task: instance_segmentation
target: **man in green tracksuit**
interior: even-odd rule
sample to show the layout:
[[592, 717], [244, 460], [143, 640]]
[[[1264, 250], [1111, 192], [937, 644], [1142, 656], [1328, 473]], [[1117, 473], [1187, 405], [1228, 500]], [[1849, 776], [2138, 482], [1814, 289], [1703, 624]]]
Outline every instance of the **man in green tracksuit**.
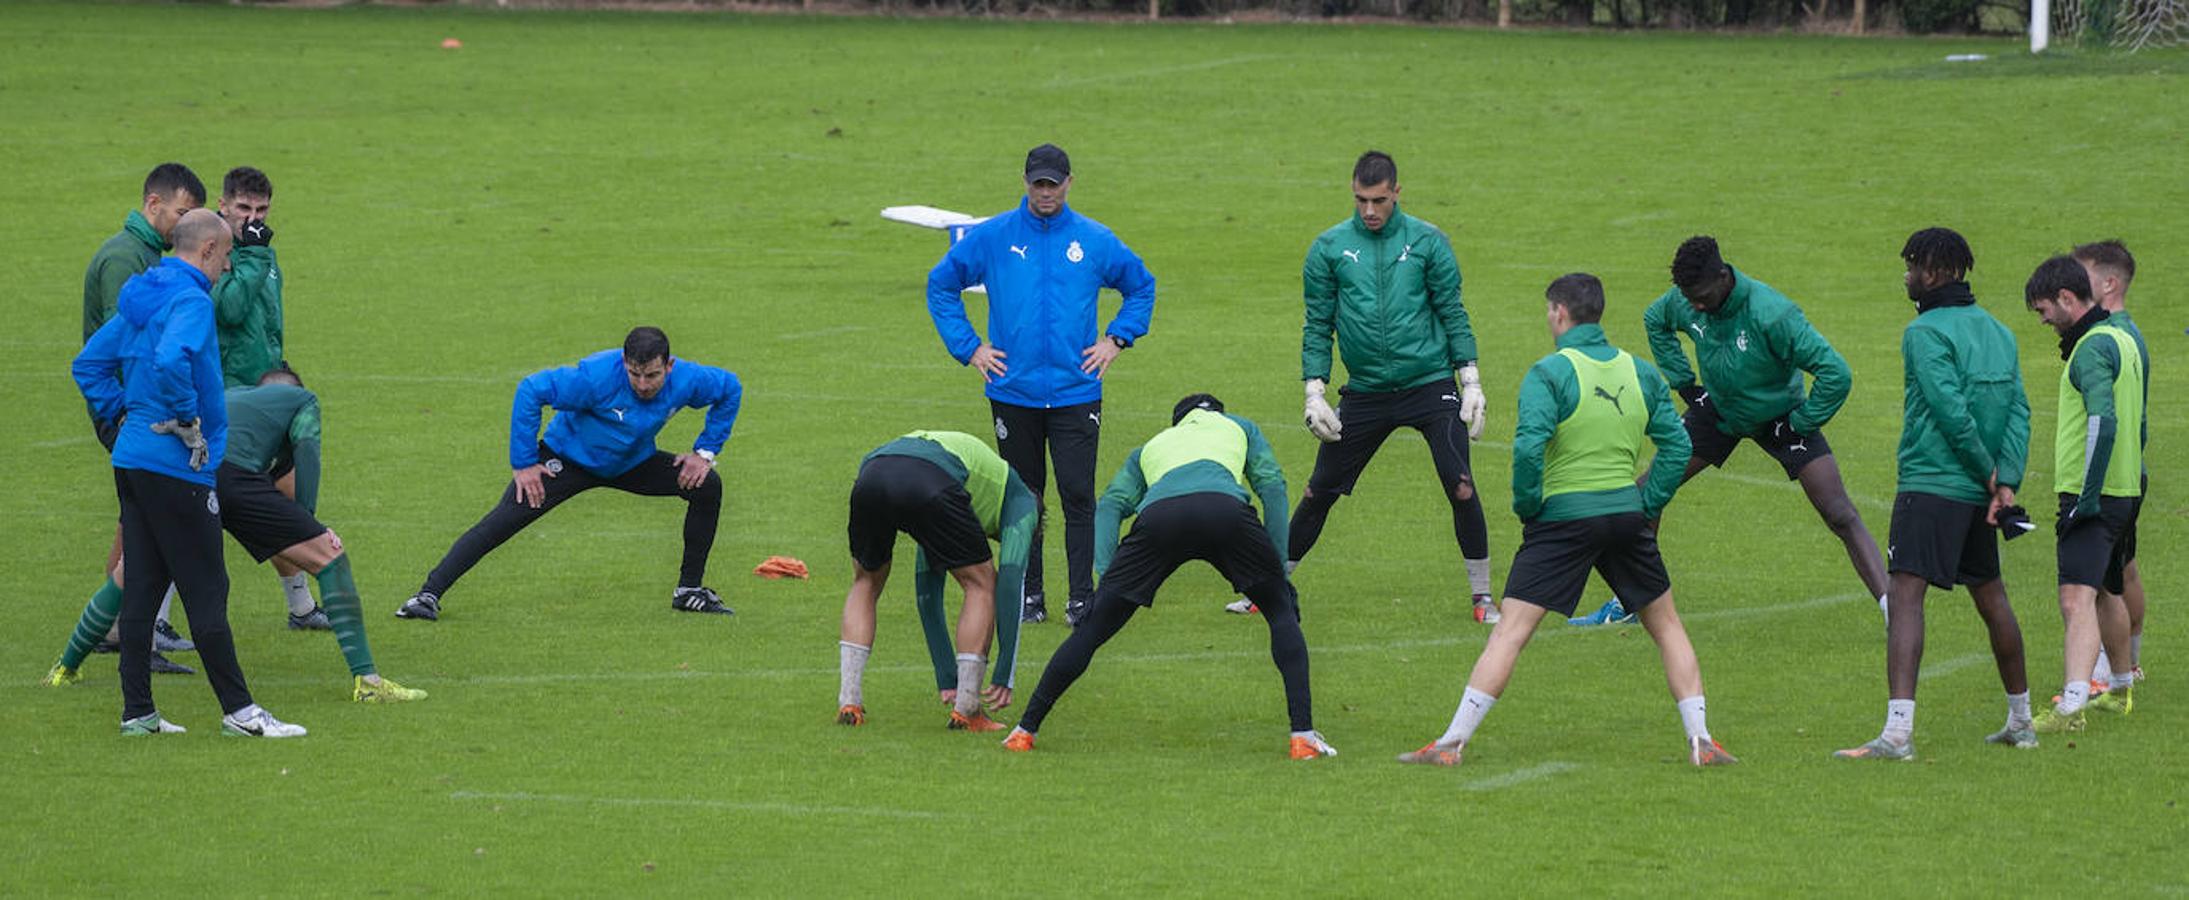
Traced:
[[[1807, 321], [1799, 307], [1781, 293], [1724, 263], [1714, 238], [1698, 235], [1680, 245], [1671, 264], [1674, 286], [1645, 311], [1644, 324], [1656, 365], [1689, 407], [1683, 420], [1694, 450], [1681, 482], [1712, 466], [1721, 466], [1744, 439], [1752, 442], [1776, 459], [1790, 480], [1798, 480], [1815, 509], [1843, 544], [1867, 593], [1884, 606], [1887, 584], [1884, 560], [1847, 491], [1822, 429], [1847, 399], [1853, 377], [1845, 360]], [[1690, 369], [1681, 334], [1695, 344], [1695, 369]], [[1617, 619], [1603, 611], [1591, 619]], [[1814, 379], [1805, 392], [1803, 373]]]
[[[1708, 734], [1700, 666], [1676, 611], [1652, 523], [1677, 491], [1690, 449], [1664, 377], [1651, 366], [1609, 344], [1600, 325], [1605, 303], [1602, 283], [1592, 275], [1574, 272], [1548, 286], [1546, 319], [1557, 350], [1532, 366], [1522, 380], [1513, 450], [1513, 509], [1524, 524], [1522, 541], [1509, 570], [1502, 613], [1469, 677], [1464, 695], [1446, 733], [1418, 750], [1399, 756], [1400, 762], [1450, 766], [1460, 765], [1465, 746], [1507, 685], [1518, 657], [1546, 613], [1571, 614], [1594, 569], [1622, 597], [1629, 598], [1656, 645], [1686, 734], [1690, 763], [1700, 767], [1737, 762]], [[1655, 462], [1638, 484], [1636, 479], [1645, 440], [1656, 448]]]
[[[2128, 715], [2133, 705], [2133, 673], [2123, 668], [2133, 659], [2126, 606], [2119, 598], [2126, 559], [2124, 537], [2132, 523], [2143, 477], [2148, 354], [2137, 335], [2124, 328], [2096, 301], [2085, 269], [2071, 257], [2055, 256], [2039, 266], [2024, 288], [2027, 306], [2060, 335], [2061, 356], [2066, 362], [2059, 384], [2054, 476], [2059, 502], [2057, 557], [2060, 606], [2065, 623], [2065, 686], [2057, 705], [2035, 717], [2038, 733], [2075, 732], [2085, 728], [2084, 706]], [[2088, 679], [2101, 645], [2116, 667], [2109, 691], [2093, 700]]]
[[246, 166], [230, 170], [224, 178], [219, 210], [236, 235], [228, 273], [212, 292], [225, 386], [230, 387], [258, 385], [260, 376], [283, 365], [282, 275], [271, 243], [273, 232], [266, 222], [274, 192], [269, 179], [261, 170]]
[[[321, 420], [318, 399], [291, 370], [285, 368], [266, 373], [260, 386], [228, 389], [224, 396], [228, 418], [227, 441], [215, 479], [220, 524], [256, 561], [280, 560], [316, 576], [327, 599], [326, 614], [352, 675], [352, 700], [380, 704], [423, 699], [427, 693], [401, 686], [379, 675], [365, 636], [360, 599], [346, 551], [338, 535], [315, 518], [320, 475]], [[59, 661], [45, 682], [56, 687], [78, 680], [76, 669], [98, 635], [107, 629], [120, 609], [88, 605]], [[270, 473], [293, 466], [298, 494], [294, 500], [277, 489]]]
[[[1002, 709], [1011, 703], [1020, 620], [1015, 614], [1024, 593], [1029, 550], [1039, 514], [1039, 502], [1003, 459], [979, 439], [959, 432], [914, 431], [883, 445], [865, 456], [850, 493], [849, 546], [855, 566], [854, 581], [846, 596], [840, 635], [839, 724], [856, 726], [865, 723], [862, 682], [876, 631], [876, 606], [888, 579], [897, 533], [911, 535], [920, 550], [915, 572], [916, 599], [943, 702], [952, 706], [949, 729], [993, 732], [1005, 727], [984, 714], [983, 707]], [[943, 619], [943, 571], [952, 575], [966, 594], [956, 628], [955, 659]], [[989, 688], [980, 687], [991, 636], [997, 637], [997, 665]], [[990, 554], [989, 540], [1000, 543], [1000, 554]]]
[[[2125, 306], [2125, 296], [2135, 276], [2135, 258], [2120, 240], [2114, 239], [2081, 244], [2071, 254], [2086, 270], [2097, 302], [2110, 314], [2111, 321], [2136, 337], [2143, 350], [2147, 373], [2149, 369], [2149, 347]], [[2120, 594], [2129, 615], [2131, 659], [2124, 667], [2139, 681], [2143, 678], [2140, 663], [2140, 643], [2145, 621], [2146, 597], [2137, 559], [2137, 536], [2143, 497], [2149, 494], [2149, 469], [2147, 461], [2140, 484], [2142, 494], [2135, 501], [2129, 525], [2121, 540], [2125, 561]], [[2110, 684], [2112, 668], [2106, 653], [2102, 649], [2093, 672], [2093, 690], [2102, 692], [2101, 683]], [[2148, 422], [2146, 418], [2144, 435], [2147, 444]]]
[[[1471, 474], [1468, 441], [1479, 437], [1485, 420], [1475, 341], [1461, 296], [1461, 275], [1448, 239], [1437, 227], [1399, 211], [1397, 167], [1389, 155], [1370, 150], [1357, 160], [1351, 180], [1356, 214], [1319, 235], [1308, 251], [1303, 270], [1304, 316], [1302, 358], [1306, 426], [1322, 442], [1306, 487], [1292, 516], [1287, 559], [1295, 567], [1315, 545], [1331, 507], [1351, 490], [1384, 441], [1399, 427], [1414, 428], [1426, 439], [1465, 562], [1477, 621], [1490, 621], [1497, 610], [1491, 599], [1487, 527]], [[1333, 368], [1333, 337], [1348, 372], [1340, 404], [1333, 410], [1324, 395]], [[1243, 599], [1226, 608], [1251, 613], [1252, 604]]]
[[[1205, 560], [1261, 611], [1269, 630], [1271, 655], [1282, 676], [1291, 728], [1289, 756], [1297, 761], [1336, 755], [1313, 726], [1307, 645], [1300, 629], [1296, 595], [1288, 581], [1277, 550], [1287, 543], [1286, 487], [1282, 472], [1260, 429], [1247, 419], [1227, 414], [1217, 397], [1194, 393], [1174, 405], [1173, 425], [1130, 454], [1097, 503], [1094, 566], [1100, 580], [1088, 613], [1050, 659], [1026, 709], [1004, 746], [1014, 752], [1030, 751], [1049, 710], [1086, 670], [1094, 653], [1121, 630], [1138, 609], [1151, 606], [1161, 585], [1187, 560]], [[1119, 544], [1118, 529], [1126, 517], [1135, 519], [1130, 534]], [[1258, 517], [1248, 499], [1249, 486], [1263, 507]]]
[[2030, 409], [2021, 379], [2017, 344], [2010, 330], [1977, 305], [1965, 278], [1975, 262], [1965, 238], [1948, 228], [1930, 228], [1913, 233], [1903, 245], [1905, 291], [1918, 313], [1903, 333], [1904, 421], [1898, 453], [1898, 492], [1893, 506], [1887, 641], [1888, 713], [1880, 736], [1858, 747], [1836, 752], [1839, 759], [1912, 759], [1915, 698], [1924, 639], [1924, 601], [1927, 585], [1946, 590], [1965, 584], [1986, 627], [2008, 706], [2006, 726], [1985, 741], [2024, 748], [2036, 746], [2025, 671], [2023, 640], [2002, 580], [1995, 528], [2007, 528], [2009, 539], [2021, 533], [2027, 517], [2014, 505], [2027, 457]]
[[[207, 190], [193, 171], [181, 163], [169, 162], [156, 166], [143, 181], [140, 206], [127, 215], [122, 229], [99, 246], [88, 266], [84, 278], [82, 338], [86, 343], [114, 315], [123, 283], [157, 264], [162, 254], [171, 248], [170, 237], [182, 214], [204, 206]], [[161, 653], [191, 651], [195, 646], [175, 632], [167, 620], [174, 596], [170, 589], [155, 617], [155, 650], [151, 665], [154, 672], [189, 674], [191, 670], [167, 660]], [[121, 423], [93, 420], [94, 433], [103, 448], [111, 452]], [[120, 601], [119, 579], [109, 578], [94, 595], [92, 603], [109, 603], [118, 608]], [[107, 561], [106, 572], [117, 573], [122, 553], [118, 524]], [[118, 644], [118, 635], [110, 635], [108, 644]]]

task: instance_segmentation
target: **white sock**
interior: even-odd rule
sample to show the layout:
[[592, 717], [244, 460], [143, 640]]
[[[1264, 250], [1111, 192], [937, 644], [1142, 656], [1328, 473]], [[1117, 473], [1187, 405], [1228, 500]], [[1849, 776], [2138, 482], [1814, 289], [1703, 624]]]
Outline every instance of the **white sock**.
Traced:
[[959, 714], [970, 717], [979, 713], [981, 700], [981, 680], [985, 670], [986, 658], [978, 654], [960, 652], [957, 656], [958, 684], [954, 708]]
[[871, 652], [871, 647], [840, 640], [839, 645], [840, 669], [839, 706], [863, 705], [863, 672]]
[[2064, 688], [2060, 702], [2055, 705], [2055, 712], [2064, 715], [2071, 714], [2081, 710], [2087, 702], [2089, 693], [2089, 684], [2085, 681], [2069, 682]]
[[1683, 727], [1690, 740], [1696, 739], [1709, 740], [1710, 735], [1706, 724], [1705, 697], [1699, 694], [1679, 700], [1677, 704]]
[[1881, 615], [1889, 615], [1888, 610], [1888, 600], [1887, 595], [1879, 595], [1877, 600]]
[[2134, 679], [2133, 670], [2128, 671], [2115, 671], [2111, 673], [2110, 690], [2114, 692], [2122, 691], [2132, 687]]
[[2112, 670], [2107, 652], [2101, 647], [2100, 651], [2092, 671], [2092, 680], [2107, 676]]
[[1446, 732], [1436, 743], [1443, 746], [1451, 746], [1463, 743], [1469, 740], [1498, 698], [1468, 686]]
[[309, 577], [306, 573], [299, 572], [292, 575], [279, 577], [283, 588], [291, 615], [302, 616], [311, 612], [317, 606], [308, 587]]
[[163, 623], [170, 621], [170, 608], [178, 596], [177, 592], [174, 586], [170, 584], [156, 614], [156, 620]]
[[2019, 694], [2011, 694], [2007, 696], [2009, 711], [2009, 725], [2027, 724], [2032, 720], [2029, 693], [2026, 691]]
[[1472, 594], [1483, 595], [1491, 593], [1491, 583], [1490, 560], [1485, 559], [1465, 559], [1465, 564]]
[[1912, 738], [1916, 702], [1911, 699], [1889, 699], [1887, 720], [1880, 736], [1897, 745], [1906, 745]]

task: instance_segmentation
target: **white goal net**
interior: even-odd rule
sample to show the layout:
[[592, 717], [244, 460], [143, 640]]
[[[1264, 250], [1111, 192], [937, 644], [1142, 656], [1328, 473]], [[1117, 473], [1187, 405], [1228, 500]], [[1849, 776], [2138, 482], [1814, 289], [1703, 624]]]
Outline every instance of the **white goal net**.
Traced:
[[2189, 0], [2033, 0], [2031, 20], [2032, 52], [2042, 52], [2052, 44], [2090, 49], [2115, 50], [2131, 53], [2147, 48], [2178, 46], [2189, 42]]

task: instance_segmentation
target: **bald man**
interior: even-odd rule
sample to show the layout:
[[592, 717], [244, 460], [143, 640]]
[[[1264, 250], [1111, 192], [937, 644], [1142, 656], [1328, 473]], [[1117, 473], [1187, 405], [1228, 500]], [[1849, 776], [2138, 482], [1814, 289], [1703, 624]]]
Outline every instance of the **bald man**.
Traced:
[[165, 585], [174, 582], [194, 628], [198, 652], [223, 712], [223, 733], [236, 736], [287, 737], [304, 735], [304, 728], [277, 720], [251, 699], [226, 618], [228, 582], [224, 566], [215, 473], [225, 451], [227, 425], [220, 359], [209, 287], [228, 271], [233, 239], [229, 226], [214, 211], [199, 209], [183, 213], [171, 234], [172, 253], [122, 286], [115, 315], [92, 334], [70, 368], [95, 420], [120, 423], [112, 459], [123, 537], [120, 679], [123, 699], [120, 733], [131, 736], [180, 733], [186, 729], [163, 718], [153, 702], [148, 664], [152, 640], [152, 619]]

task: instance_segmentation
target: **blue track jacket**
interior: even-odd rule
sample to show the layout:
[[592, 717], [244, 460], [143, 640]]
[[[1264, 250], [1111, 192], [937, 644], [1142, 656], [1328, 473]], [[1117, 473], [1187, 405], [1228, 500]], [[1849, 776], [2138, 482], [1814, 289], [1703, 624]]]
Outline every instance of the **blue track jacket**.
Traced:
[[[927, 284], [927, 307], [949, 354], [964, 365], [983, 342], [969, 322], [961, 294], [966, 287], [984, 283], [989, 295], [988, 342], [1005, 355], [1006, 374], [986, 385], [987, 398], [1031, 408], [1054, 408], [1101, 400], [1101, 381], [1081, 370], [1082, 352], [1106, 333], [1133, 342], [1148, 332], [1155, 296], [1155, 280], [1138, 257], [1105, 226], [1065, 206], [1047, 220], [1033, 214], [1023, 199], [1019, 207], [973, 227], [930, 272]], [[1097, 293], [1105, 286], [1123, 294], [1122, 308], [1104, 331], [1097, 332]]]
[[[168, 257], [124, 283], [117, 301], [117, 314], [92, 335], [70, 368], [94, 418], [107, 423], [126, 417], [112, 453], [112, 466], [149, 472], [211, 487], [225, 451], [227, 416], [208, 276], [180, 258]], [[194, 472], [189, 466], [190, 451], [178, 438], [150, 431], [160, 421], [197, 419], [210, 454], [204, 467]]]
[[663, 388], [650, 400], [642, 401], [632, 392], [619, 347], [589, 355], [576, 365], [540, 371], [523, 379], [517, 388], [512, 410], [509, 461], [513, 470], [538, 464], [542, 407], [557, 410], [543, 441], [560, 456], [600, 477], [612, 479], [629, 471], [656, 452], [654, 439], [670, 417], [681, 408], [707, 408], [705, 423], [693, 446], [718, 454], [729, 436], [741, 402], [741, 381], [729, 371], [673, 357]]

